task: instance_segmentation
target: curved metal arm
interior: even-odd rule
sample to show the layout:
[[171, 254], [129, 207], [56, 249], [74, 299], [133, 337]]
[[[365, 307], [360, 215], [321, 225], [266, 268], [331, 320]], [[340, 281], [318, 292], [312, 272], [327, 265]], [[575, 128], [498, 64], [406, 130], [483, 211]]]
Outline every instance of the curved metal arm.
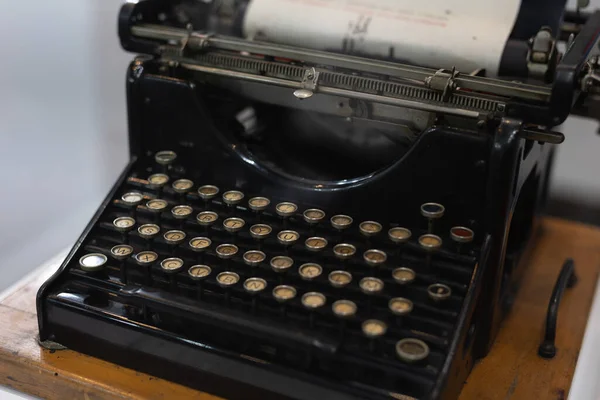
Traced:
[[577, 280], [575, 273], [573, 259], [569, 258], [565, 260], [565, 261], [553, 290], [548, 307], [544, 340], [540, 345], [538, 351], [538, 355], [544, 358], [552, 358], [556, 355], [555, 337], [559, 305], [563, 294], [566, 288], [574, 286]]

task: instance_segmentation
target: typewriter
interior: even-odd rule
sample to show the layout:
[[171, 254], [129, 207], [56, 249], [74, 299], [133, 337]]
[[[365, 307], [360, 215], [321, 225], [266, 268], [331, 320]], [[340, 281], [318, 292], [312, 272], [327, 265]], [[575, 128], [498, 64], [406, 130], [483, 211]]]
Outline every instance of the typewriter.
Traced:
[[[456, 399], [475, 361], [488, 353], [504, 314], [509, 310], [537, 230], [536, 222], [546, 199], [553, 150], [565, 137], [552, 129], [573, 113], [591, 115], [597, 106], [599, 60], [594, 54], [600, 35], [600, 13], [567, 12], [554, 29], [538, 26], [530, 37], [509, 39], [514, 47], [498, 78], [486, 76], [485, 72], [425, 67], [360, 55], [311, 49], [241, 37], [232, 27], [235, 15], [214, 7], [217, 2], [150, 0], [124, 3], [117, 22], [122, 47], [137, 54], [127, 72], [130, 161], [57, 273], [40, 288], [37, 301], [41, 345], [59, 345], [227, 398], [356, 399]], [[558, 52], [558, 42], [567, 42], [565, 52]]]

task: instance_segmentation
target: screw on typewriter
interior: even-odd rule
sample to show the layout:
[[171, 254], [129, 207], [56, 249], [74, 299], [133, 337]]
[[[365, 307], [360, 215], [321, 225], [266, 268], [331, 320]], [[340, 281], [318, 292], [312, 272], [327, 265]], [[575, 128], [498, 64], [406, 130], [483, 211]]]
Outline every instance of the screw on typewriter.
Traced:
[[134, 250], [133, 247], [126, 244], [120, 244], [112, 247], [110, 251], [111, 255], [115, 260], [119, 261], [119, 267], [121, 275], [121, 281], [126, 285], [128, 280], [127, 271], [127, 259], [132, 255]]
[[129, 242], [129, 238], [128, 234], [134, 227], [136, 222], [134, 218], [125, 216], [123, 217], [117, 217], [113, 222], [113, 226], [115, 230], [121, 233], [121, 241], [126, 244]]
[[188, 275], [192, 280], [196, 282], [197, 290], [197, 296], [198, 300], [203, 300], [203, 281], [209, 277], [212, 272], [212, 270], [209, 266], [205, 265], [194, 265], [188, 269]]

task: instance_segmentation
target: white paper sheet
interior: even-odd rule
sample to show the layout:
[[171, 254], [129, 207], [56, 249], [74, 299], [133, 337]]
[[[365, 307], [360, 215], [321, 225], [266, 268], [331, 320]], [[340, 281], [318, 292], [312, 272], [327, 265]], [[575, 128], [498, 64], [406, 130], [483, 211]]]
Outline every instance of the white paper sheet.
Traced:
[[466, 73], [479, 68], [485, 68], [489, 77], [497, 75], [502, 52], [515, 22], [520, 6], [520, 0], [251, 0], [244, 19], [243, 33], [247, 38], [322, 50], [339, 51], [349, 54], [361, 53], [367, 55], [386, 57], [391, 55], [393, 59], [411, 64], [451, 69], [454, 65], [461, 72]]

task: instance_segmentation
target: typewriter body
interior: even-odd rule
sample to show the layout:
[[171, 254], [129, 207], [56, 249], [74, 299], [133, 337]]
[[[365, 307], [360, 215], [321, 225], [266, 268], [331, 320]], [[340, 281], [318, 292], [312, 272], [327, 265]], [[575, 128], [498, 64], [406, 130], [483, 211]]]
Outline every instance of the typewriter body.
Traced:
[[138, 54], [126, 72], [131, 160], [57, 273], [39, 290], [37, 306], [41, 339], [228, 398], [456, 398], [475, 361], [487, 353], [518, 286], [528, 249], [535, 244], [536, 222], [546, 199], [553, 149], [564, 137], [551, 129], [573, 112], [588, 113], [594, 106], [597, 60], [590, 52], [597, 47], [600, 13], [571, 16], [573, 33], [563, 57], [556, 54], [554, 37], [545, 49], [539, 35], [528, 42], [523, 63], [527, 76], [507, 79], [488, 79], [479, 72], [436, 69], [248, 40], [206, 32], [175, 20], [176, 8], [187, 3], [150, 0], [124, 4], [119, 17], [119, 34], [124, 48]]

